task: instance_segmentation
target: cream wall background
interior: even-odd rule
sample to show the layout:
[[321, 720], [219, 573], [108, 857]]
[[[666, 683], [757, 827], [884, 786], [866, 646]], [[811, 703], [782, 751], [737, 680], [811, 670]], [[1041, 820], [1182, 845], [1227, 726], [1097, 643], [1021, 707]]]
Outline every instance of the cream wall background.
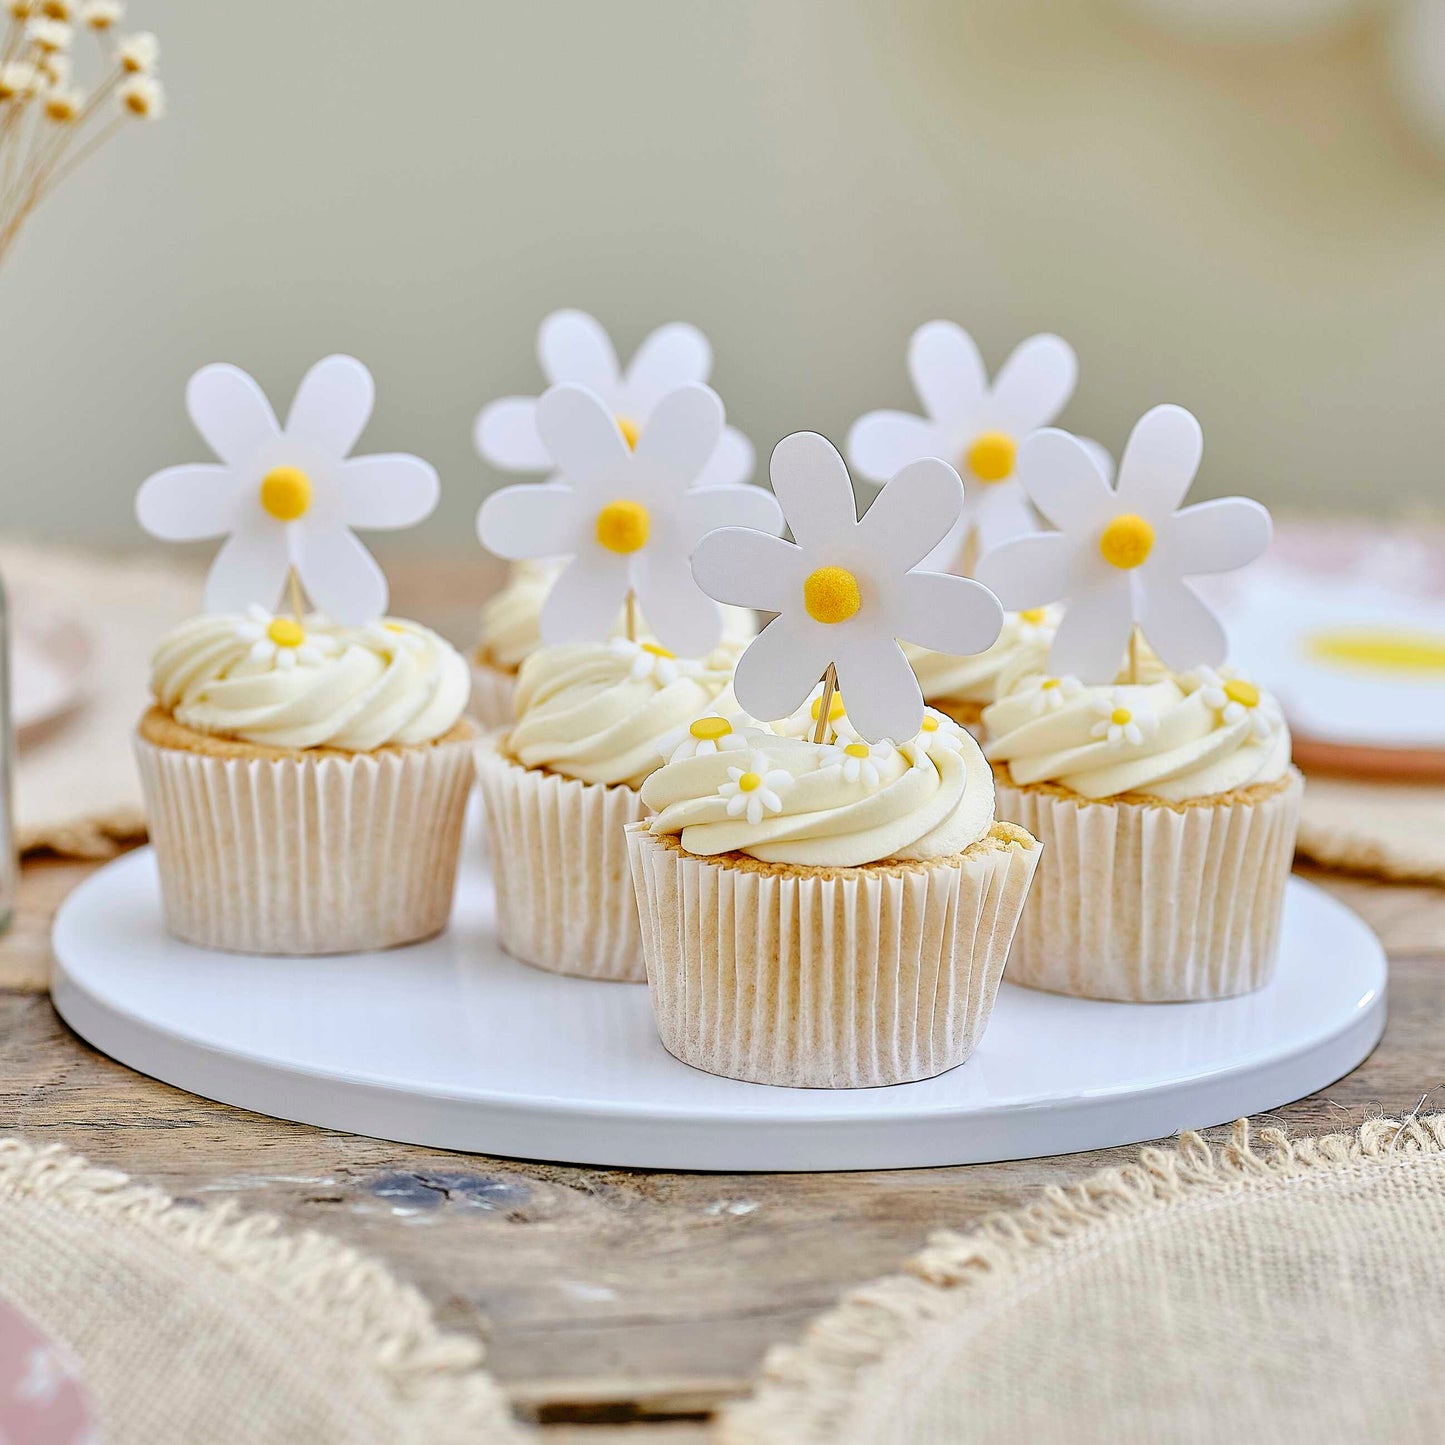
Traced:
[[333, 349], [355, 351], [376, 371], [380, 399], [366, 447], [421, 450], [441, 467], [445, 500], [417, 541], [468, 549], [476, 502], [498, 480], [471, 452], [470, 422], [485, 398], [538, 388], [532, 338], [541, 315], [562, 303], [594, 309], [625, 348], [663, 319], [691, 318], [714, 340], [716, 386], [763, 458], [784, 432], [806, 426], [839, 438], [865, 408], [912, 404], [902, 353], [912, 326], [943, 314], [973, 329], [993, 366], [1029, 331], [1058, 329], [1080, 352], [1083, 379], [1066, 421], [1118, 449], [1132, 420], [1155, 401], [1182, 401], [1200, 414], [1208, 441], [1200, 494], [1246, 489], [1275, 504], [1392, 513], [1438, 500], [1445, 429], [1445, 169], [1404, 128], [1388, 79], [1380, 8], [1291, 43], [1195, 43], [1147, 24], [1117, 0], [758, 0], [248, 0], [131, 0], [130, 25], [159, 31], [172, 115], [150, 134], [126, 136], [41, 212], [0, 278], [0, 423], [4, 429], [3, 529], [48, 537], [137, 542], [130, 501], [136, 482], [158, 466], [203, 456], [181, 407], [185, 377], [211, 358], [246, 366], [284, 403], [308, 362]]

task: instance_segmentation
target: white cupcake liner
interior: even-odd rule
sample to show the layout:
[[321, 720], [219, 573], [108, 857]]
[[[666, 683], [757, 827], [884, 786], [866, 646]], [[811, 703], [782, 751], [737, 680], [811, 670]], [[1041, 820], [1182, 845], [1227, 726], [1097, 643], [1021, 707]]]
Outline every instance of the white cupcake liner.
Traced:
[[379, 949], [417, 941], [442, 931], [450, 915], [465, 808], [472, 780], [470, 739], [365, 754], [239, 759], [158, 746], [137, 735], [135, 748], [159, 872], [166, 926], [174, 936], [205, 947], [244, 953], [314, 955]]
[[472, 687], [467, 711], [486, 731], [509, 728], [515, 720], [513, 702], [517, 675], [486, 663], [473, 660], [470, 666]]
[[1015, 828], [998, 830], [1008, 838], [976, 847], [960, 857], [928, 865], [882, 865], [833, 873], [778, 871], [688, 855], [636, 824], [627, 830], [652, 1002], [661, 1041], [675, 1057], [701, 1070], [747, 1081], [798, 1087], [857, 1088], [924, 1079], [963, 1064], [985, 1031], [1014, 933], [1039, 856], [1038, 845]]
[[1044, 850], [1039, 876], [1019, 927], [1008, 974], [1012, 982], [1074, 996], [1141, 1002], [1217, 999], [1249, 992], [1266, 984], [1274, 972], [1285, 888], [1293, 857], [1304, 780], [1293, 769], [1286, 787], [1255, 800], [1244, 797], [1183, 807], [1113, 800], [1096, 802], [996, 781], [997, 812], [1038, 836]]
[[628, 786], [585, 783], [539, 769], [528, 769], [499, 753], [495, 737], [476, 744], [476, 762], [486, 808], [489, 843], [496, 888], [498, 937], [504, 950], [522, 961], [549, 972], [613, 981], [642, 982], [646, 977], [635, 899], [629, 874], [625, 826], [647, 815], [638, 793]]

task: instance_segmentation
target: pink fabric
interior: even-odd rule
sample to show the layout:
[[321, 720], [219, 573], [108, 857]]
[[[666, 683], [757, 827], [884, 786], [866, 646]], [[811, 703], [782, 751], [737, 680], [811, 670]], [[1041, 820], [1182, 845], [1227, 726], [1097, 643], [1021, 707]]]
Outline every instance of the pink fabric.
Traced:
[[101, 1445], [102, 1437], [96, 1425], [92, 1405], [79, 1379], [75, 1362], [66, 1346], [45, 1335], [30, 1319], [8, 1303], [0, 1299], [0, 1445]]

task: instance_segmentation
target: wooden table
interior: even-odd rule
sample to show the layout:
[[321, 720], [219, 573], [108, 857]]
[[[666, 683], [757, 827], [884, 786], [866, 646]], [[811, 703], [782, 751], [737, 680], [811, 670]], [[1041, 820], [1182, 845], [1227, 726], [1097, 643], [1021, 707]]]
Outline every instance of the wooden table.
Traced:
[[[996, 1165], [874, 1173], [782, 1176], [681, 1174], [562, 1167], [446, 1153], [284, 1123], [202, 1100], [130, 1072], [79, 1042], [54, 1015], [45, 992], [51, 919], [60, 901], [94, 865], [52, 860], [26, 865], [16, 925], [0, 943], [2, 1128], [66, 1145], [188, 1199], [237, 1202], [324, 1230], [380, 1258], [429, 1295], [444, 1325], [483, 1337], [493, 1369], [524, 1413], [545, 1423], [549, 1441], [603, 1445], [617, 1437], [658, 1445], [700, 1439], [711, 1408], [743, 1390], [769, 1345], [790, 1338], [846, 1289], [892, 1269], [938, 1227], [962, 1227], [1035, 1191], [1133, 1157], [1134, 1148]], [[1445, 1079], [1445, 891], [1308, 872], [1366, 919], [1382, 937], [1391, 960], [1390, 1023], [1377, 1052], [1347, 1079], [1272, 1116], [1299, 1130], [1351, 1128], [1365, 1113], [1406, 1113]], [[452, 575], [413, 581], [414, 614], [434, 617], [462, 636], [471, 612]]]

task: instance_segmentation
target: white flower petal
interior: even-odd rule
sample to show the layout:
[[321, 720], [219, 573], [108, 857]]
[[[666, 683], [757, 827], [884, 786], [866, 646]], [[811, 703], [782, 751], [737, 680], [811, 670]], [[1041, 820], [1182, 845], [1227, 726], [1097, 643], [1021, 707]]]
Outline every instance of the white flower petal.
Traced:
[[505, 487], [486, 498], [477, 515], [477, 531], [481, 544], [496, 555], [510, 560], [573, 555], [581, 546], [584, 519], [576, 492], [564, 482], [523, 483]]
[[1077, 361], [1072, 348], [1060, 336], [1042, 333], [1026, 339], [1015, 348], [996, 375], [981, 417], [981, 429], [998, 430], [1018, 440], [1053, 421], [1071, 398], [1077, 379]]
[[837, 667], [839, 687], [847, 701], [849, 721], [863, 740], [872, 741], [890, 737], [911, 737], [920, 730], [924, 708], [922, 693], [912, 669], [897, 642], [885, 633], [850, 626], [838, 647]]
[[909, 344], [908, 365], [915, 389], [929, 417], [952, 428], [967, 427], [975, 423], [987, 395], [988, 381], [986, 370], [976, 344], [964, 329], [951, 321], [937, 320], [921, 325], [914, 333]]
[[755, 469], [755, 454], [751, 442], [737, 428], [725, 426], [721, 437], [711, 456], [693, 483], [695, 488], [741, 485], [749, 481]]
[[473, 435], [476, 449], [489, 464], [501, 470], [527, 472], [548, 470], [553, 463], [536, 429], [536, 397], [504, 397], [489, 403], [477, 417]]
[[847, 458], [854, 472], [881, 486], [906, 465], [923, 457], [938, 456], [944, 449], [937, 426], [932, 422], [916, 415], [893, 410], [880, 410], [865, 414], [852, 424], [846, 442]]
[[1009, 542], [983, 555], [975, 568], [976, 578], [997, 595], [1004, 608], [1014, 612], [1047, 605], [1068, 597], [1075, 572], [1075, 558], [1078, 548], [1073, 539], [1061, 533], [1038, 533]]
[[301, 528], [293, 540], [295, 564], [303, 585], [319, 611], [344, 626], [362, 626], [373, 621], [385, 613], [388, 596], [386, 579], [374, 557], [348, 528], [338, 527], [333, 529]]
[[1140, 577], [1141, 604], [1139, 622], [1150, 645], [1168, 667], [1181, 670], [1204, 663], [1216, 667], [1223, 663], [1227, 653], [1227, 639], [1222, 625], [1213, 612], [1186, 582], [1145, 568]]
[[614, 403], [619, 387], [619, 372], [615, 350], [606, 331], [596, 319], [581, 310], [565, 309], [550, 314], [540, 325], [538, 337], [538, 358], [544, 373], [552, 385], [573, 384], [591, 388], [610, 406]]
[[851, 537], [857, 520], [856, 505], [848, 470], [837, 450], [825, 437], [813, 432], [797, 432], [783, 438], [773, 450], [770, 468], [773, 489], [798, 544], [805, 549], [827, 549]]
[[643, 428], [637, 443], [635, 457], [639, 470], [654, 469], [665, 481], [668, 490], [693, 484], [708, 463], [722, 436], [724, 413], [722, 402], [715, 392], [700, 383], [691, 383], [675, 389], [659, 400]]
[[342, 463], [339, 473], [343, 517], [349, 526], [365, 529], [395, 529], [415, 525], [435, 510], [441, 488], [436, 470], [421, 458], [407, 454], [379, 454], [351, 459]]
[[687, 554], [662, 546], [647, 548], [634, 556], [631, 576], [642, 612], [659, 641], [671, 651], [689, 657], [703, 656], [714, 648], [722, 637], [723, 619], [719, 607], [695, 582]]
[[797, 545], [751, 528], [725, 527], [702, 536], [691, 557], [692, 576], [704, 593], [722, 603], [781, 613], [801, 606], [803, 584], [807, 574], [807, 556]]
[[608, 635], [623, 604], [628, 586], [627, 558], [598, 548], [592, 548], [566, 566], [551, 587], [541, 609], [540, 629], [544, 644], [551, 646], [567, 642], [600, 640]]
[[582, 489], [605, 488], [628, 473], [632, 454], [611, 411], [595, 392], [578, 385], [557, 385], [547, 391], [537, 402], [536, 425], [544, 446], [565, 480]]
[[936, 458], [925, 458], [905, 464], [880, 492], [858, 523], [857, 538], [884, 568], [900, 574], [921, 563], [949, 533], [961, 514], [964, 497], [963, 485], [956, 471], [948, 463]]
[[1070, 600], [1050, 649], [1048, 660], [1050, 670], [1056, 674], [1070, 673], [1088, 682], [1112, 682], [1123, 663], [1133, 622], [1133, 601], [1128, 575], [1120, 574], [1105, 578]]
[[206, 611], [214, 613], [239, 612], [256, 602], [269, 608], [274, 606], [286, 581], [291, 559], [283, 526], [272, 523], [265, 526], [245, 527], [233, 532], [216, 556], [208, 574], [205, 596]]
[[141, 486], [136, 497], [136, 513], [141, 526], [152, 535], [166, 541], [188, 541], [220, 536], [231, 530], [236, 517], [238, 485], [227, 467], [213, 464], [186, 464], [165, 469], [150, 476]]
[[[997, 640], [1003, 625], [1003, 610], [996, 596], [985, 586], [974, 580], [938, 573], [916, 572], [906, 575], [890, 596], [890, 622], [895, 636], [937, 652], [960, 656], [982, 653]], [[916, 726], [908, 733], [893, 732], [890, 736], [911, 736], [919, 730]]]
[[198, 432], [221, 461], [243, 466], [279, 434], [280, 429], [265, 393], [247, 373], [230, 364], [216, 363], [202, 368], [189, 379], [186, 394], [187, 410]]
[[980, 552], [985, 552], [1017, 538], [1030, 535], [1039, 529], [1026, 495], [1016, 478], [977, 488], [975, 515]]
[[339, 458], [347, 456], [358, 441], [371, 415], [375, 392], [372, 375], [364, 364], [351, 356], [336, 354], [322, 359], [310, 368], [299, 385], [287, 418], [285, 431], [288, 436], [302, 440], [328, 455]]
[[1093, 459], [1100, 473], [1111, 485], [1116, 471], [1115, 463], [1112, 453], [1095, 439], [1086, 436], [1075, 434], [1078, 441], [1088, 452]]
[[1196, 418], [1182, 407], [1167, 404], [1154, 407], [1139, 420], [1130, 436], [1119, 466], [1117, 497], [1119, 511], [1139, 514], [1157, 526], [1170, 516], [1181, 503], [1196, 474], [1202, 457], [1202, 431]]
[[831, 659], [823, 627], [802, 616], [806, 626], [795, 625], [797, 618], [784, 615], [768, 624], [740, 657], [734, 674], [733, 691], [740, 706], [754, 718], [770, 722], [787, 717], [803, 705]]
[[1121, 509], [1097, 461], [1078, 437], [1053, 427], [1031, 434], [1020, 446], [1016, 467], [1019, 482], [1045, 519], [1061, 531], [1078, 537], [1097, 529], [1106, 517]]
[[1243, 497], [1224, 497], [1180, 509], [1161, 529], [1158, 550], [1160, 561], [1183, 577], [1234, 570], [1256, 560], [1268, 546], [1272, 528], [1270, 513], [1261, 504]]
[[745, 485], [695, 488], [677, 501], [677, 527], [676, 546], [685, 552], [691, 552], [706, 533], [726, 527], [746, 528], [777, 537], [785, 527], [782, 510], [771, 493], [760, 487]]
[[647, 420], [660, 400], [671, 391], [689, 383], [707, 383], [712, 363], [711, 349], [706, 337], [698, 328], [687, 323], [677, 322], [658, 327], [644, 339], [626, 369], [623, 380], [621, 406], [631, 409], [632, 419], [640, 424]]

